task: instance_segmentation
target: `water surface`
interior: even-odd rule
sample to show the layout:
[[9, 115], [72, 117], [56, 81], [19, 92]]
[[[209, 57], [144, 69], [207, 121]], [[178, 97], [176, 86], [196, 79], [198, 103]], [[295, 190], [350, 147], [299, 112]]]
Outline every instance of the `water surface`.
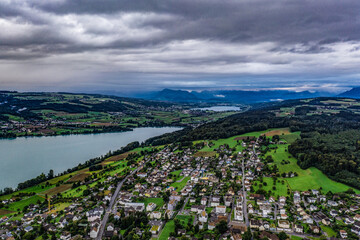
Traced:
[[171, 127], [157, 128], [147, 128], [137, 128], [129, 132], [74, 135], [43, 137], [22, 137], [14, 139], [0, 139], [0, 189], [7, 187], [16, 187], [18, 183], [35, 177], [43, 173], [47, 174], [51, 168], [56, 174], [73, 167], [90, 159], [105, 154], [111, 150], [116, 150], [124, 146], [133, 141], [137, 141], [141, 142], [149, 138], [182, 129], [180, 128]]
[[192, 109], [195, 110], [212, 111], [218, 112], [231, 111], [241, 111], [241, 108], [236, 106], [212, 106], [212, 107], [196, 108]]

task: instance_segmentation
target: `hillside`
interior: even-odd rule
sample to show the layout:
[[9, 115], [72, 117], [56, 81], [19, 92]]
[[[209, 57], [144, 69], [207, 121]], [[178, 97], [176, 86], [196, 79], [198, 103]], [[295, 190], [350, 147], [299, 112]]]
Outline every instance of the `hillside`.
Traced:
[[[350, 210], [353, 216], [358, 210], [357, 205], [359, 196], [359, 146], [360, 102], [352, 99], [340, 99], [322, 98], [320, 99], [292, 100], [234, 115], [193, 129], [189, 128], [149, 140], [144, 144], [133, 142], [120, 149], [82, 163], [56, 176], [50, 172], [19, 184], [17, 189], [7, 188], [0, 192], [0, 215], [3, 226], [11, 230], [13, 221], [17, 221], [27, 228], [29, 219], [39, 219], [43, 222], [33, 221], [30, 225], [36, 230], [28, 233], [20, 232], [21, 239], [54, 239], [65, 231], [71, 231], [71, 235], [89, 236], [90, 228], [78, 228], [79, 224], [86, 227], [93, 223], [92, 216], [97, 215], [96, 219], [104, 227], [113, 224], [121, 229], [120, 233], [128, 239], [134, 239], [132, 231], [137, 228], [144, 229], [145, 239], [167, 239], [180, 228], [200, 239], [210, 234], [218, 239], [221, 235], [216, 224], [215, 230], [197, 231], [197, 218], [201, 217], [196, 209], [201, 208], [204, 215], [217, 214], [219, 199], [223, 201], [221, 217], [235, 224], [261, 219], [279, 225], [281, 221], [273, 221], [273, 214], [287, 216], [287, 221], [292, 224], [299, 224], [307, 229], [304, 236], [314, 239], [324, 239], [325, 235], [337, 236], [335, 231], [340, 228], [350, 232], [352, 227], [348, 222], [348, 213], [341, 213], [332, 224], [327, 216], [334, 211], [333, 203]], [[312, 224], [297, 216], [307, 214], [316, 221], [320, 213], [312, 210], [318, 206], [326, 218], [318, 223], [322, 231], [321, 235], [311, 230]], [[155, 235], [150, 231], [155, 228], [147, 223], [159, 223], [152, 216], [161, 213], [162, 229]], [[258, 210], [268, 203], [270, 213], [253, 215], [253, 206]], [[54, 226], [51, 232], [37, 230], [50, 225]], [[309, 199], [321, 199], [315, 204], [308, 204]], [[277, 209], [277, 203], [287, 205], [283, 210]], [[140, 207], [138, 212], [134, 212], [132, 205]], [[114, 209], [107, 214], [103, 214], [106, 208]], [[68, 225], [62, 226], [64, 219], [69, 219]], [[289, 228], [286, 232], [291, 235], [293, 231]], [[168, 206], [174, 206], [173, 210], [167, 210]], [[130, 199], [124, 204], [120, 203], [125, 199]], [[206, 222], [213, 223], [210, 217]], [[163, 214], [172, 213], [169, 217]]]
[[187, 111], [193, 107], [193, 105], [188, 105], [147, 100], [94, 94], [50, 93], [30, 93], [8, 92], [3, 92], [0, 92], [0, 137], [33, 136], [85, 133], [124, 131], [130, 130], [135, 127], [172, 126], [191, 126], [219, 119], [232, 113], [199, 112]]
[[167, 143], [177, 141], [191, 141], [203, 139], [215, 139], [224, 138], [253, 131], [260, 131], [273, 128], [279, 128], [288, 127], [292, 132], [301, 131], [301, 138], [292, 143], [289, 147], [289, 152], [293, 154], [299, 160], [298, 165], [305, 169], [314, 166], [321, 170], [328, 176], [333, 179], [355, 187], [360, 188], [360, 150], [359, 146], [360, 130], [360, 100], [332, 98], [314, 98], [316, 99], [298, 100], [292, 100], [286, 101], [266, 107], [234, 115], [199, 127], [192, 130], [188, 129], [158, 137], [146, 141], [154, 145]]

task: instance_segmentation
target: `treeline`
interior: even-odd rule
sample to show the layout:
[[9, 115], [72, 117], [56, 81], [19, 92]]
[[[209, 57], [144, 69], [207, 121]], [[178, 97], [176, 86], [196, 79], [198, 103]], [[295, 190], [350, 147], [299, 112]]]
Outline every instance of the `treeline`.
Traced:
[[298, 111], [305, 113], [286, 117], [278, 117], [272, 112], [269, 111], [274, 109], [272, 108], [268, 109], [255, 110], [233, 115], [217, 121], [203, 125], [194, 129], [188, 128], [178, 131], [149, 139], [145, 142], [146, 144], [157, 145], [169, 144], [173, 142], [178, 142], [191, 141], [205, 139], [210, 139], [214, 140], [233, 136], [255, 131], [260, 131], [272, 128], [276, 128], [289, 127], [293, 131], [301, 131], [302, 133], [311, 132], [317, 132], [321, 134], [330, 134], [353, 129], [360, 129], [360, 115], [349, 111], [341, 111], [340, 113], [331, 115], [306, 115], [306, 111]]
[[302, 138], [293, 143], [289, 148], [289, 152], [297, 158], [299, 166], [304, 169], [314, 166], [321, 170], [331, 178], [360, 189], [360, 183], [359, 179], [360, 171], [360, 130], [349, 130], [336, 133], [320, 134], [317, 132], [312, 132], [301, 134]]
[[34, 186], [43, 182], [51, 179], [54, 178], [53, 171], [54, 170], [50, 170], [50, 171], [47, 177], [44, 173], [43, 173], [38, 176], [34, 178], [18, 184], [17, 190], [21, 190], [26, 188]]
[[[91, 111], [96, 112], [123, 112], [129, 115], [136, 114], [136, 111], [145, 107], [161, 107], [168, 108], [175, 105], [170, 103], [143, 100], [141, 99], [127, 98], [112, 96], [108, 96], [96, 94], [82, 94], [78, 98], [70, 99], [65, 98], [64, 94], [69, 95], [78, 95], [80, 94], [60, 93], [30, 93], [0, 92], [0, 120], [7, 121], [10, 119], [2, 114], [9, 114], [21, 117], [27, 120], [33, 120], [31, 119], [42, 120], [41, 116], [31, 111], [34, 110], [47, 110], [60, 111], [70, 113], [87, 113]], [[87, 99], [91, 97], [112, 99], [110, 101], [93, 103], [80, 100], [82, 99]], [[22, 108], [27, 108], [21, 111], [17, 111]], [[39, 99], [32, 99], [35, 97], [39, 97]], [[55, 103], [52, 101], [58, 101]]]
[[193, 140], [209, 139], [214, 140], [222, 138], [226, 138], [248, 132], [265, 130], [269, 128], [275, 128], [289, 126], [289, 120], [286, 118], [276, 118], [274, 113], [262, 110], [257, 110], [253, 111], [238, 114], [210, 123], [203, 125], [194, 129], [186, 128], [182, 130], [167, 134], [147, 140], [145, 144], [159, 145], [168, 144], [174, 142], [195, 141]]

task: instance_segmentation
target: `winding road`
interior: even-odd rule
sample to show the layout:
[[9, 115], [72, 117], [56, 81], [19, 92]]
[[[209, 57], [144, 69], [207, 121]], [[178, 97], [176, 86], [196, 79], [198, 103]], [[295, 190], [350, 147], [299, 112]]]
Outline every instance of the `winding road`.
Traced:
[[105, 228], [109, 218], [109, 215], [111, 212], [118, 197], [120, 191], [124, 183], [128, 178], [134, 174], [146, 164], [149, 160], [140, 166], [125, 177], [118, 185], [110, 201], [109, 207], [107, 208], [104, 216], [101, 222], [101, 224], [96, 240], [101, 240], [105, 230]]

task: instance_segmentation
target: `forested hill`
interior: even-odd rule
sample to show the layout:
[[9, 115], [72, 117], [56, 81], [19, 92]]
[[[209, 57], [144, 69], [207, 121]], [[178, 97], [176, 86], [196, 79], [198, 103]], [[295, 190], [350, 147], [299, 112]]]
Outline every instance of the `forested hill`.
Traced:
[[0, 138], [9, 138], [25, 136], [48, 136], [72, 134], [97, 133], [127, 131], [137, 127], [194, 126], [219, 119], [234, 114], [234, 111], [221, 112], [192, 110], [201, 105], [194, 103], [173, 103], [105, 95], [93, 94], [59, 93], [25, 93], [0, 91]]
[[38, 111], [47, 110], [56, 111], [60, 111], [68, 113], [78, 113], [101, 112], [128, 112], [137, 111], [146, 108], [168, 108], [175, 105], [168, 103], [131, 98], [127, 98], [94, 94], [53, 93], [24, 93], [0, 91], [0, 116], [6, 120], [8, 118], [6, 114], [21, 117], [25, 119], [41, 119], [41, 116], [35, 112]]
[[296, 100], [286, 101], [270, 106], [234, 115], [199, 127], [194, 129], [185, 129], [179, 132], [174, 133], [151, 139], [147, 143], [156, 145], [179, 141], [190, 141], [204, 139], [215, 139], [224, 138], [248, 132], [264, 130], [271, 128], [289, 127], [293, 131], [301, 131], [301, 139], [296, 141], [289, 147], [289, 151], [298, 159], [298, 164], [303, 168], [307, 168], [313, 166], [317, 167], [330, 177], [338, 181], [360, 188], [360, 100], [336, 98], [314, 98], [316, 99]]

